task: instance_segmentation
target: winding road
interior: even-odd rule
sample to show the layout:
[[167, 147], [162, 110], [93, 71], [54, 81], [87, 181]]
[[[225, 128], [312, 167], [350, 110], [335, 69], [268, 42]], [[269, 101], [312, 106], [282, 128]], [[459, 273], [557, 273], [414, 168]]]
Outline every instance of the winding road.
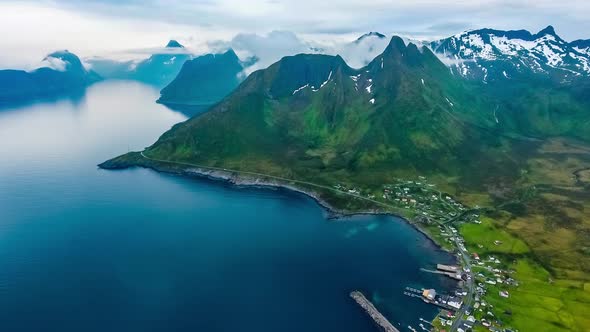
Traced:
[[157, 159], [146, 156], [143, 151], [139, 154], [145, 159], [162, 163], [166, 163], [192, 167], [201, 169], [231, 173], [267, 178], [289, 183], [301, 184], [331, 191], [366, 201], [388, 208], [395, 209], [395, 207], [391, 205], [366, 197], [337, 189], [327, 186], [299, 180], [292, 179], [255, 172], [235, 170], [231, 169], [201, 165], [183, 162]]

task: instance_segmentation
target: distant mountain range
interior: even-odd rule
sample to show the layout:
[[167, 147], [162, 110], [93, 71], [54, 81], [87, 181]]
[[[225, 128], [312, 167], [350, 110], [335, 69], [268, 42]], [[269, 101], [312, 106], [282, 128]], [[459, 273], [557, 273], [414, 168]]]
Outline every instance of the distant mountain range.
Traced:
[[164, 49], [161, 53], [154, 54], [147, 59], [136, 61], [126, 61], [122, 62], [108, 59], [94, 58], [86, 60], [98, 74], [107, 79], [122, 79], [135, 80], [161, 88], [169, 84], [179, 73], [185, 61], [191, 59], [191, 57], [180, 43], [175, 40], [170, 40]]
[[[41, 88], [32, 83], [26, 88], [14, 88], [4, 83], [5, 94], [22, 94], [20, 98], [61, 89], [60, 86], [70, 86], [78, 84], [72, 81], [64, 81], [65, 77], [94, 81], [100, 76], [106, 79], [127, 79], [140, 81], [162, 89], [159, 102], [166, 104], [187, 105], [203, 105], [214, 104], [230, 93], [244, 80], [250, 66], [257, 61], [256, 54], [251, 54], [249, 59], [241, 60], [232, 49], [220, 54], [208, 54], [194, 58], [177, 40], [170, 40], [164, 49], [143, 60], [122, 62], [98, 58], [86, 59], [92, 69], [91, 73], [85, 70], [77, 57], [69, 59], [68, 75], [59, 75], [65, 71], [46, 68], [35, 74], [26, 75], [21, 71], [4, 71], [3, 76], [14, 75], [21, 82], [37, 75], [36, 81], [54, 81], [53, 76], [57, 76], [55, 84], [45, 84], [47, 88]], [[448, 67], [453, 74], [472, 81], [487, 84], [509, 80], [549, 80], [560, 83], [579, 82], [590, 75], [590, 40], [565, 41], [557, 35], [554, 28], [550, 26], [535, 34], [525, 30], [507, 31], [488, 29], [473, 30], [426, 44]], [[351, 68], [361, 68], [367, 65], [388, 46], [388, 38], [383, 34], [376, 32], [368, 32], [352, 42], [329, 48], [315, 47], [309, 52], [339, 54]], [[47, 59], [70, 57], [56, 52]]]
[[[178, 75], [171, 83], [162, 90], [161, 98], [157, 101], [164, 104], [187, 105], [211, 105], [219, 101], [235, 89], [245, 78], [245, 70], [257, 62], [256, 54], [247, 60], [240, 60], [234, 51], [231, 49], [222, 54], [209, 54], [187, 61]], [[377, 32], [370, 32], [360, 37], [352, 43], [345, 44], [337, 50], [355, 67], [363, 67], [384, 50], [388, 42], [386, 36]], [[315, 53], [326, 53], [324, 49], [317, 48], [309, 50]]]
[[101, 78], [96, 72], [87, 70], [82, 64], [79, 58], [74, 54], [65, 50], [49, 54], [43, 61], [44, 66], [35, 70], [29, 72], [21, 70], [0, 70], [0, 104], [4, 104], [16, 102], [24, 102], [39, 99], [58, 97], [64, 95], [73, 94], [78, 93], [83, 90], [90, 84], [100, 80]]
[[510, 31], [504, 31], [489, 29], [474, 30], [456, 35], [430, 44], [431, 48], [449, 62], [454, 72], [466, 78], [479, 80], [483, 82], [502, 81], [509, 79], [534, 77], [538, 78], [549, 77], [553, 79], [571, 81], [579, 77], [590, 75], [590, 42], [581, 40], [569, 43], [558, 36], [551, 25], [536, 34], [532, 34], [526, 30]]

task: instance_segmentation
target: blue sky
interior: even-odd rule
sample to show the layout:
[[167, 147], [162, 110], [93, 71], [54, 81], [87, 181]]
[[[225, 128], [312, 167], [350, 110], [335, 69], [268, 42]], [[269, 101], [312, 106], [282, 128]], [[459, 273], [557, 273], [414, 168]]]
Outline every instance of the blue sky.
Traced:
[[525, 29], [535, 32], [551, 24], [565, 40], [590, 39], [590, 1], [578, 0], [470, 0], [373, 0], [369, 1], [347, 0], [332, 1], [304, 0], [166, 0], [88, 0], [30, 0], [10, 1], [0, 0], [0, 48], [4, 51], [0, 55], [0, 66], [29, 62], [52, 50], [66, 48], [86, 56], [126, 50], [153, 47], [163, 44], [170, 38], [178, 38], [197, 50], [205, 50], [208, 41], [228, 40], [239, 33], [253, 33], [264, 34], [274, 30], [290, 31], [307, 40], [350, 40], [367, 31], [379, 31], [389, 35], [396, 34], [424, 39], [434, 39], [454, 34], [464, 30], [486, 27], [501, 29]]

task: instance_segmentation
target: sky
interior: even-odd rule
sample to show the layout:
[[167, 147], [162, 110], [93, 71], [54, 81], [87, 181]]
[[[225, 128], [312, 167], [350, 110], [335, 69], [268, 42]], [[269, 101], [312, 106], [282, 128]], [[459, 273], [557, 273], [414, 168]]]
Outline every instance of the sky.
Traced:
[[[566, 40], [590, 39], [590, 1], [580, 0], [382, 0], [361, 1], [356, 0], [121, 0], [0, 0], [0, 68], [32, 68], [43, 60], [44, 55], [58, 49], [67, 49], [83, 57], [99, 56], [108, 57], [140, 57], [147, 51], [165, 45], [169, 39], [178, 39], [196, 54], [208, 52], [216, 46], [238, 42], [249, 41], [265, 48], [265, 42], [276, 42], [280, 34], [297, 40], [296, 47], [300, 48], [315, 44], [330, 45], [351, 41], [368, 31], [378, 31], [389, 36], [394, 34], [417, 39], [435, 40], [467, 30], [487, 27], [499, 29], [526, 29], [535, 33], [548, 25], [553, 25], [560, 36]], [[280, 46], [286, 49], [290, 40]]]

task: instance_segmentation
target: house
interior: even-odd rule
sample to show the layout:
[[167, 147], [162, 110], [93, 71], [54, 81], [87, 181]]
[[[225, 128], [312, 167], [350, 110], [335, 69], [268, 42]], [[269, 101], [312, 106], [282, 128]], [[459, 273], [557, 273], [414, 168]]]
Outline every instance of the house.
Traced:
[[427, 299], [432, 301], [433, 300], [435, 299], [436, 295], [436, 291], [433, 289], [427, 289], [423, 290], [422, 296]]
[[456, 298], [451, 298], [447, 301], [447, 305], [448, 305], [453, 308], [458, 309], [460, 309], [462, 305], [462, 301], [460, 299]]

